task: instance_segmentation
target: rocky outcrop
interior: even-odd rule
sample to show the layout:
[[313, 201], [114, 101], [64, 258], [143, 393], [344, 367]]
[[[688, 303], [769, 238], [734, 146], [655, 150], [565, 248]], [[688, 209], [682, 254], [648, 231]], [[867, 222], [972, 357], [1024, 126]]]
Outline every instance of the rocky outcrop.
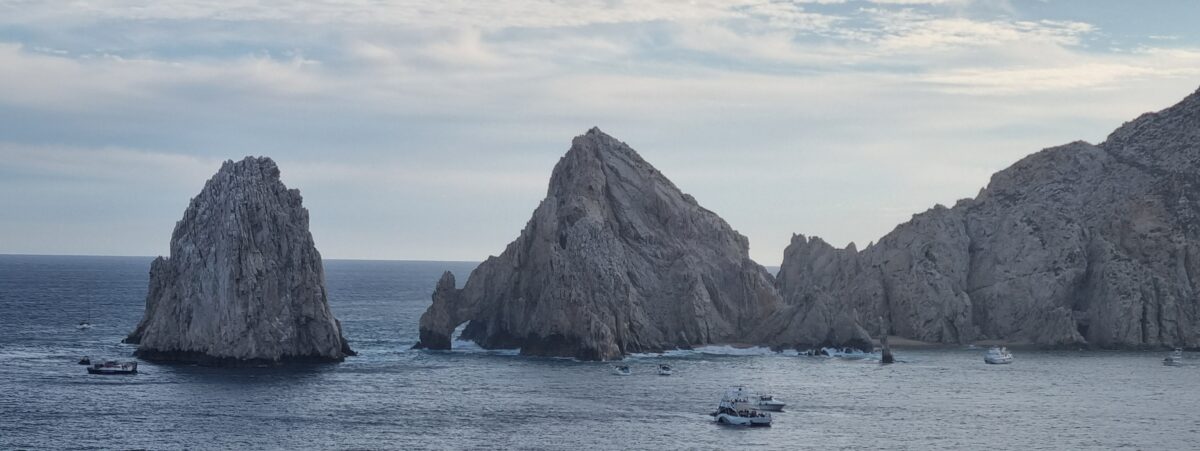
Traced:
[[152, 263], [144, 317], [125, 342], [140, 344], [135, 354], [144, 359], [238, 365], [299, 361], [339, 361], [348, 355], [353, 355], [328, 304], [322, 262], [308, 228], [309, 218], [298, 190], [288, 190], [280, 180], [279, 169], [271, 159], [248, 157], [239, 162], [227, 161], [192, 201], [171, 235], [170, 258], [159, 257]]
[[859, 327], [849, 327], [832, 334], [828, 327], [848, 317], [822, 307], [785, 305], [769, 272], [748, 258], [748, 240], [677, 187], [627, 145], [594, 128], [573, 140], [572, 147], [553, 170], [547, 194], [518, 238], [499, 257], [490, 257], [472, 272], [462, 289], [457, 288], [452, 274], [446, 273], [438, 283], [432, 304], [420, 319], [420, 348], [449, 349], [454, 328], [469, 321], [461, 336], [486, 348], [519, 348], [524, 355], [565, 356], [588, 360], [614, 359], [628, 353], [657, 351], [708, 344], [764, 344], [782, 348], [834, 343], [829, 340], [869, 342]]
[[866, 249], [836, 249], [818, 239], [796, 235], [786, 250], [779, 281], [784, 298], [799, 305], [834, 302], [855, 313], [857, 320], [872, 331], [880, 326], [878, 318], [885, 318], [892, 334], [919, 340], [948, 343], [995, 339], [1055, 346], [1086, 345], [1107, 348], [1200, 346], [1200, 302], [1197, 297], [1200, 280], [1200, 117], [1199, 92], [1163, 112], [1147, 114], [1121, 127], [1099, 145], [1078, 142], [1043, 150], [994, 175], [977, 197], [960, 201], [952, 208], [939, 206], [917, 215]]

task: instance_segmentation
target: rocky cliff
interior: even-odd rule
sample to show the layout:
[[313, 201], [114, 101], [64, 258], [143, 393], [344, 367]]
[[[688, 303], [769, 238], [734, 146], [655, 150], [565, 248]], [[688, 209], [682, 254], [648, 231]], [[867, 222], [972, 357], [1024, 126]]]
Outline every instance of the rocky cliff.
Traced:
[[150, 360], [197, 362], [215, 364], [272, 363], [295, 360], [316, 361], [339, 361], [352, 353], [328, 305], [322, 262], [308, 229], [309, 218], [298, 190], [288, 190], [280, 180], [280, 171], [270, 158], [246, 158], [240, 162], [227, 161], [192, 201], [172, 234], [169, 258], [158, 257], [152, 264], [144, 317], [125, 342], [138, 343], [137, 356]]
[[[820, 307], [786, 305], [777, 292], [772, 275], [748, 257], [748, 242], [716, 214], [700, 206], [628, 146], [594, 128], [573, 140], [571, 148], [554, 168], [547, 194], [518, 238], [498, 257], [490, 257], [472, 272], [462, 289], [457, 289], [454, 276], [447, 272], [438, 284], [432, 304], [420, 319], [420, 348], [449, 349], [455, 327], [469, 321], [461, 336], [488, 348], [519, 348], [524, 355], [565, 356], [588, 360], [613, 359], [626, 354], [721, 343], [795, 347], [822, 344], [866, 343], [865, 333], [836, 313], [809, 314]], [[846, 329], [837, 331], [827, 330], [835, 325]]]
[[799, 305], [835, 302], [855, 312], [856, 319], [872, 331], [880, 327], [879, 318], [887, 319], [892, 334], [933, 342], [954, 343], [993, 339], [1040, 344], [1121, 348], [1200, 346], [1200, 203], [1200, 91], [1165, 111], [1146, 114], [1120, 127], [1099, 145], [1077, 142], [1040, 151], [995, 174], [976, 198], [959, 201], [953, 208], [939, 206], [917, 215], [866, 249], [836, 249], [819, 239], [796, 235], [787, 250], [778, 280], [786, 300]]

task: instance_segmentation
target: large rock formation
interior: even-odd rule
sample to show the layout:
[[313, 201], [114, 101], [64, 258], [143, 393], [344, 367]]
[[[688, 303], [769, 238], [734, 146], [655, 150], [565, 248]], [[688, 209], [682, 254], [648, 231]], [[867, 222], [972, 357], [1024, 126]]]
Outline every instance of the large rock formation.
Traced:
[[[519, 237], [498, 257], [491, 257], [474, 270], [462, 289], [457, 289], [453, 275], [447, 272], [438, 284], [431, 306], [420, 319], [420, 347], [448, 350], [455, 327], [469, 321], [461, 336], [488, 348], [519, 348], [524, 355], [565, 356], [591, 360], [613, 359], [626, 354], [718, 343], [763, 344], [784, 347], [842, 343], [831, 339], [863, 345], [869, 340], [857, 325], [847, 324], [834, 312], [809, 315], [813, 309], [784, 305], [769, 273], [748, 257], [748, 241], [714, 213], [705, 209], [624, 144], [595, 129], [573, 140], [572, 147], [553, 170], [548, 192]], [[846, 330], [828, 331], [833, 324], [844, 326]]]
[[977, 197], [960, 201], [952, 208], [939, 206], [916, 216], [861, 252], [852, 247], [837, 250], [819, 239], [796, 235], [786, 252], [779, 279], [784, 297], [797, 304], [835, 302], [852, 311], [870, 331], [880, 327], [878, 318], [885, 318], [893, 334], [924, 341], [956, 343], [990, 338], [1047, 345], [1088, 345], [1106, 348], [1200, 346], [1200, 222], [1200, 91], [1165, 111], [1146, 114], [1114, 131], [1102, 145], [1077, 142], [1043, 150], [994, 175]]
[[152, 264], [144, 318], [125, 341], [140, 344], [135, 354], [149, 360], [198, 362], [213, 364], [276, 363], [286, 361], [339, 361], [352, 353], [327, 302], [323, 266], [308, 229], [309, 218], [298, 190], [289, 190], [279, 179], [279, 169], [271, 159], [248, 157], [239, 162], [227, 161], [191, 202], [182, 219], [176, 225], [171, 239], [170, 258], [157, 258]]

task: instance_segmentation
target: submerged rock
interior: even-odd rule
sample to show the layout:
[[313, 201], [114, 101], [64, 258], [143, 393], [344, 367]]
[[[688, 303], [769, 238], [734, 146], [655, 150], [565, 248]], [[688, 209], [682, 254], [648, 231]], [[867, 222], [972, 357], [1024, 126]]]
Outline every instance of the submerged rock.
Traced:
[[460, 338], [474, 341], [484, 348], [519, 348], [522, 354], [604, 360], [636, 352], [649, 352], [711, 344], [766, 344], [783, 347], [820, 344], [830, 338], [825, 318], [814, 322], [821, 329], [782, 334], [802, 312], [783, 303], [774, 285], [773, 276], [748, 257], [748, 241], [714, 213], [700, 206], [625, 144], [594, 128], [573, 140], [572, 147], [554, 168], [547, 194], [518, 238], [499, 257], [490, 257], [472, 272], [462, 289], [456, 288], [454, 275], [446, 273], [438, 283], [431, 305], [421, 318], [419, 348], [449, 349], [454, 328], [469, 321]]
[[794, 237], [785, 254], [780, 277], [781, 291], [790, 302], [808, 304], [835, 302], [853, 311], [868, 329], [880, 328], [878, 317], [891, 326], [884, 332], [923, 341], [957, 343], [988, 339], [1056, 346], [1089, 345], [1106, 348], [1200, 346], [1200, 220], [1200, 91], [1162, 112], [1146, 114], [1116, 130], [1100, 145], [1077, 142], [1040, 151], [995, 174], [976, 198], [963, 200], [952, 208], [939, 206], [917, 215], [865, 250], [836, 249], [816, 238]]
[[283, 186], [277, 166], [270, 158], [246, 158], [238, 162], [226, 161], [189, 205], [172, 233], [170, 258], [159, 257], [152, 262], [144, 317], [125, 342], [140, 344], [135, 354], [144, 359], [230, 365], [272, 363], [288, 361], [341, 361], [346, 355], [354, 355], [328, 305], [322, 262], [308, 229], [309, 218], [299, 191]]

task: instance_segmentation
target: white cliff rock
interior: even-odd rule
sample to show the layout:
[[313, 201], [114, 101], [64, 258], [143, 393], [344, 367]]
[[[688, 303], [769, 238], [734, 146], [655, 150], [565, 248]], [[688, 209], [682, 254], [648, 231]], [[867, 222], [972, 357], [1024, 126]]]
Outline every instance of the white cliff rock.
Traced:
[[779, 281], [784, 298], [796, 304], [815, 296], [831, 296], [871, 331], [879, 327], [878, 318], [887, 318], [892, 334], [926, 341], [954, 343], [985, 339], [999, 339], [1048, 345], [1088, 345], [1106, 348], [1200, 346], [1200, 221], [1200, 91], [1163, 112], [1147, 114], [1119, 128], [1100, 146], [1077, 142], [1037, 152], [998, 173], [976, 198], [961, 201], [952, 208], [938, 207], [917, 215], [862, 252], [837, 250], [819, 240], [797, 236], [787, 250]]
[[781, 329], [809, 312], [784, 305], [767, 270], [749, 259], [747, 239], [678, 188], [628, 146], [594, 128], [573, 140], [572, 147], [553, 170], [548, 192], [519, 237], [498, 257], [491, 257], [474, 270], [462, 289], [456, 288], [454, 276], [447, 272], [438, 284], [432, 304], [420, 320], [420, 348], [449, 349], [454, 328], [468, 321], [461, 338], [475, 341], [485, 348], [519, 348], [524, 355], [565, 356], [588, 360], [614, 359], [628, 353], [657, 351], [716, 343], [761, 344], [784, 347], [820, 344], [830, 336], [825, 317], [808, 320], [821, 330], [784, 334]]
[[192, 201], [172, 234], [170, 258], [158, 257], [152, 264], [144, 317], [125, 341], [139, 344], [136, 355], [149, 360], [193, 362], [212, 364], [275, 363], [286, 361], [339, 361], [352, 353], [327, 302], [323, 266], [308, 229], [309, 218], [298, 190], [288, 190], [279, 179], [279, 169], [271, 159], [248, 157], [239, 162], [227, 161]]

